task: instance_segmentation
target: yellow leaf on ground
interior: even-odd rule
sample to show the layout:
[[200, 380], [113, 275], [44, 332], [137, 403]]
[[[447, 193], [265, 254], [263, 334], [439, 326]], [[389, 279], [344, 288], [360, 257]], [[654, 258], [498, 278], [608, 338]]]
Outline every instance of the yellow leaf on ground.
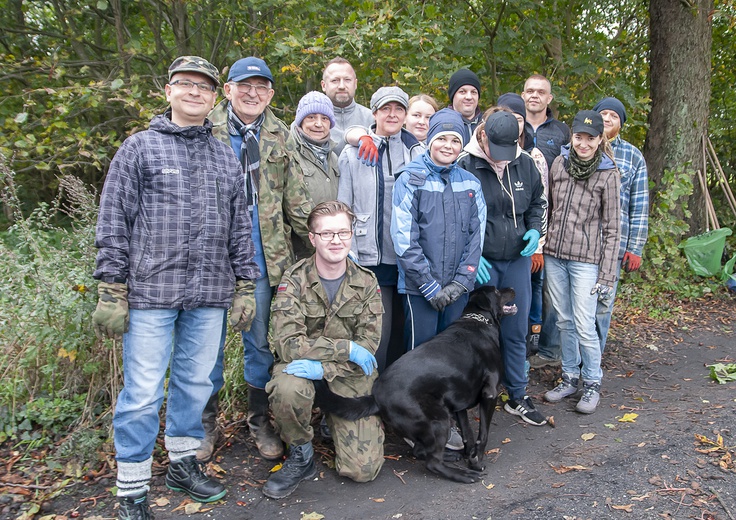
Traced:
[[504, 438], [506, 439], [502, 440], [502, 444], [506, 444], [511, 442], [511, 439], [509, 438]]
[[270, 471], [272, 473], [279, 471], [282, 467], [282, 463], [279, 463], [275, 465]]
[[581, 465], [575, 465], [569, 466], [562, 465], [558, 466], [551, 466], [556, 473], [561, 474], [571, 471], [578, 470], [576, 471], [590, 470], [586, 467]]
[[385, 502], [385, 499], [383, 498], [372, 498], [369, 500], [371, 500], [377, 503], [381, 503]]
[[638, 418], [638, 414], [634, 413], [627, 413], [621, 418], [617, 420], [620, 422], [628, 422], [632, 423], [635, 422], [636, 418]]
[[210, 463], [208, 467], [213, 471], [219, 474], [226, 474], [226, 471], [219, 465], [215, 463]]
[[170, 503], [169, 499], [165, 497], [158, 497], [154, 502], [155, 505], [159, 507], [164, 507], [169, 505]]
[[489, 490], [494, 488], [496, 486], [492, 483], [490, 484], [486, 484], [485, 481], [482, 480], [482, 484], [485, 488]]
[[196, 513], [199, 512], [201, 507], [202, 507], [202, 503], [198, 502], [193, 502], [185, 505], [184, 510], [185, 514], [191, 515]]
[[592, 439], [597, 435], [594, 433], [585, 433], [581, 435], [582, 440], [587, 441]]
[[325, 518], [324, 515], [315, 512], [310, 512], [312, 513], [303, 513], [301, 519], [302, 520], [321, 520]]

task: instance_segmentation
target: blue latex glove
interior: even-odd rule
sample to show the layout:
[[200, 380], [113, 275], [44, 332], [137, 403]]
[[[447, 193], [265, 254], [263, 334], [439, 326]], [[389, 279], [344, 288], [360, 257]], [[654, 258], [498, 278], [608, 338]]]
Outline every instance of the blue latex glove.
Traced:
[[491, 264], [485, 258], [481, 256], [477, 271], [476, 280], [480, 285], [486, 284], [490, 279], [490, 272], [489, 272], [492, 268]]
[[611, 297], [612, 293], [612, 287], [604, 284], [596, 283], [596, 285], [591, 291], [591, 295], [598, 293], [598, 300], [602, 301], [602, 302], [607, 300]]
[[371, 375], [376, 367], [377, 369], [377, 362], [375, 356], [369, 351], [355, 342], [351, 341], [351, 347], [349, 356], [349, 360], [358, 365], [363, 370], [366, 375]]
[[533, 255], [537, 250], [540, 237], [540, 233], [535, 229], [529, 229], [523, 237], [523, 240], [528, 241], [528, 243], [525, 248], [520, 252], [521, 256], [528, 257]]
[[319, 380], [323, 379], [324, 371], [321, 362], [307, 359], [300, 359], [290, 362], [283, 370], [283, 372], [305, 379], [315, 380]]

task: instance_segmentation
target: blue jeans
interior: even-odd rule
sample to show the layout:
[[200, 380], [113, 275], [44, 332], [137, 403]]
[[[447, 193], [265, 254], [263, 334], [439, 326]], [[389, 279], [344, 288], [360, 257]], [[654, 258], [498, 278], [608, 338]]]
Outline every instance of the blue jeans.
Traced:
[[531, 273], [531, 300], [529, 316], [529, 321], [530, 325], [535, 325], [542, 324], [543, 294], [543, 269], [541, 269], [535, 273]]
[[212, 385], [209, 376], [216, 362], [222, 329], [222, 321], [227, 309], [202, 307], [189, 310], [163, 309], [129, 310], [129, 331], [123, 335], [123, 358], [124, 386], [117, 400], [113, 421], [116, 459], [121, 462], [142, 462], [151, 457], [159, 428], [159, 411], [164, 399], [164, 381], [169, 368], [168, 396], [165, 431], [166, 437], [202, 439], [205, 434], [200, 419], [206, 403], [212, 393]]
[[506, 316], [501, 320], [500, 331], [500, 339], [505, 371], [504, 376], [504, 384], [510, 398], [518, 401], [526, 395], [527, 375], [525, 370], [526, 354], [526, 338], [528, 330], [529, 313], [531, 298], [531, 280], [530, 276], [531, 258], [520, 256], [516, 259], [507, 261], [489, 259], [492, 265], [490, 272], [490, 280], [486, 285], [494, 286], [499, 289], [512, 287], [515, 291], [515, 298], [512, 303], [517, 305], [517, 313], [512, 316]]
[[449, 305], [441, 312], [437, 312], [423, 296], [406, 294], [402, 295], [406, 319], [404, 325], [404, 344], [407, 352], [429, 340], [444, 330], [461, 316], [463, 310], [467, 304], [469, 296], [466, 292], [456, 301]]
[[[270, 372], [274, 362], [274, 357], [269, 347], [268, 340], [271, 301], [273, 296], [273, 289], [269, 283], [268, 277], [262, 277], [256, 281], [255, 297], [256, 301], [256, 315], [249, 331], [241, 333], [243, 345], [244, 359], [244, 378], [247, 384], [255, 388], [264, 389], [271, 376]], [[227, 319], [225, 319], [222, 338], [216, 364], [210, 376], [213, 386], [213, 395], [221, 389], [224, 383], [224, 348], [226, 337]]]
[[554, 309], [549, 292], [546, 276], [543, 281], [543, 297], [542, 320], [542, 329], [540, 337], [538, 354], [549, 359], [561, 359], [561, 345], [560, 334], [557, 325], [557, 315]]
[[610, 328], [611, 318], [618, 285], [620, 276], [620, 261], [617, 272], [617, 280], [614, 284], [611, 292], [611, 296], [605, 301], [598, 300], [596, 316], [596, 328], [600, 344], [601, 355], [604, 352], [607, 339], [608, 332]]
[[557, 325], [560, 332], [562, 347], [562, 372], [576, 379], [581, 373], [580, 365], [582, 360], [582, 376], [584, 381], [600, 383], [602, 378], [600, 346], [595, 325], [595, 317], [597, 305], [597, 294], [590, 294], [596, 283], [598, 275], [598, 266], [595, 264], [559, 259], [549, 255], [545, 255], [546, 276], [550, 294], [558, 318]]

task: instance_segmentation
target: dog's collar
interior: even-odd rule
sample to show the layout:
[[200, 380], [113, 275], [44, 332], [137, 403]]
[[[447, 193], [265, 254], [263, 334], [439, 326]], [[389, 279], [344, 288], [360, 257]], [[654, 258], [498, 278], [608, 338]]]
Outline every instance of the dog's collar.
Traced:
[[467, 313], [460, 316], [463, 318], [473, 319], [474, 320], [479, 321], [485, 324], [489, 324], [490, 320], [486, 317], [478, 313]]

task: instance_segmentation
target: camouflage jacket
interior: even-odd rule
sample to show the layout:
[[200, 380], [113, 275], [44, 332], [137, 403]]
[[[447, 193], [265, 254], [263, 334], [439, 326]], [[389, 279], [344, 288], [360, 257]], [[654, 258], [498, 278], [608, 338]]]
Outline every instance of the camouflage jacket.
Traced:
[[363, 375], [361, 368], [349, 361], [350, 340], [354, 341], [375, 354], [380, 340], [383, 309], [380, 291], [376, 278], [371, 272], [347, 259], [347, 272], [332, 304], [328, 306], [328, 299], [319, 277], [313, 256], [297, 263], [284, 274], [273, 301], [271, 311], [269, 341], [277, 362], [288, 363], [296, 359], [308, 359], [322, 361], [325, 379], [330, 382], [336, 377]]
[[[260, 178], [258, 198], [258, 211], [263, 248], [270, 286], [278, 285], [285, 270], [294, 263], [295, 259], [291, 241], [292, 229], [307, 244], [311, 245], [308, 238], [307, 217], [313, 207], [313, 203], [304, 184], [302, 173], [297, 163], [293, 160], [294, 144], [287, 142], [289, 135], [287, 126], [275, 116], [267, 106], [259, 138], [260, 160]], [[212, 135], [227, 144], [231, 144], [227, 126], [227, 107], [228, 99], [223, 99], [208, 116], [213, 125]]]

